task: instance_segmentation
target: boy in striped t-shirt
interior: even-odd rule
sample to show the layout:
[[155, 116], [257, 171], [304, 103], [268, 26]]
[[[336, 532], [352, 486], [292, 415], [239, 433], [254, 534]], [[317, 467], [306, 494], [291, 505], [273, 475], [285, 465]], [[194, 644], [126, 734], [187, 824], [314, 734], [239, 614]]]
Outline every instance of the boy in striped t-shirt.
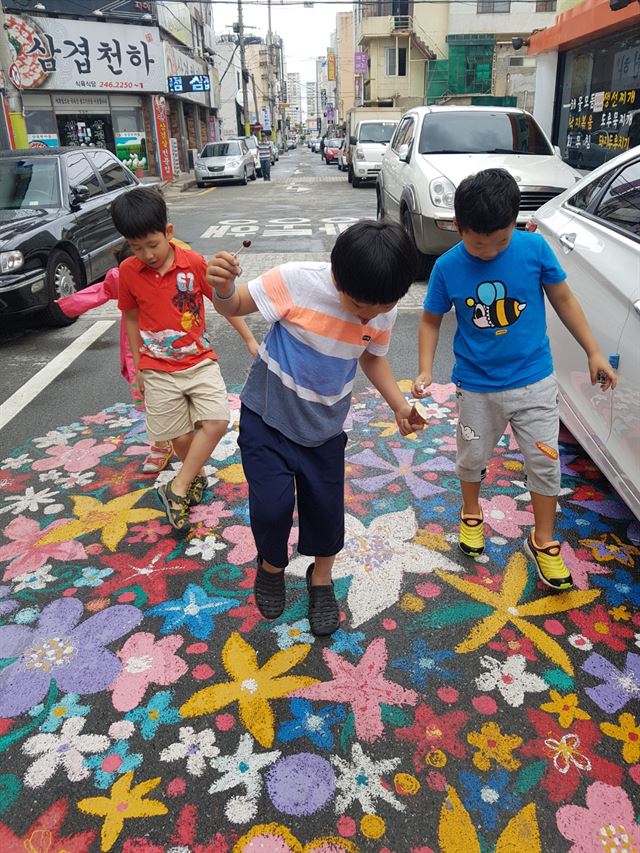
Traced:
[[328, 636], [339, 627], [339, 611], [331, 579], [335, 558], [344, 545], [344, 422], [348, 412], [357, 363], [393, 410], [402, 436], [416, 430], [409, 422], [411, 407], [399, 389], [386, 358], [398, 300], [404, 296], [415, 276], [416, 260], [413, 244], [399, 225], [364, 220], [352, 225], [337, 238], [329, 263], [289, 263], [268, 272], [246, 284], [234, 283], [240, 269], [236, 255], [220, 251], [209, 262], [206, 279], [214, 288], [214, 306], [224, 317], [243, 316], [258, 311], [271, 324], [242, 392], [239, 443], [248, 484], [251, 525], [259, 556], [254, 590], [257, 607], [265, 618], [278, 619], [285, 607], [284, 569], [288, 562], [288, 544], [296, 496], [299, 521], [299, 553], [315, 558], [307, 570], [310, 628], [316, 636]]

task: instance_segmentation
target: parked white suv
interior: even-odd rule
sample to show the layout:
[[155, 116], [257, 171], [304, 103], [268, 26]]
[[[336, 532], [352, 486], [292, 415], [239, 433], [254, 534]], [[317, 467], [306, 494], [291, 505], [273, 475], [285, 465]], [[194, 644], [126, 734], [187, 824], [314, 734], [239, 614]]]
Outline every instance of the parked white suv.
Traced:
[[574, 184], [581, 177], [574, 169], [564, 163], [532, 116], [520, 109], [465, 106], [430, 106], [413, 108], [404, 114], [383, 157], [381, 171], [377, 180], [377, 218], [400, 222], [411, 237], [422, 256], [421, 273], [425, 274], [433, 258], [451, 248], [460, 238], [453, 223], [454, 213], [453, 204], [456, 187], [467, 176], [487, 168], [504, 168], [512, 174], [520, 186], [521, 200], [518, 227], [524, 227], [531, 216], [539, 207]]

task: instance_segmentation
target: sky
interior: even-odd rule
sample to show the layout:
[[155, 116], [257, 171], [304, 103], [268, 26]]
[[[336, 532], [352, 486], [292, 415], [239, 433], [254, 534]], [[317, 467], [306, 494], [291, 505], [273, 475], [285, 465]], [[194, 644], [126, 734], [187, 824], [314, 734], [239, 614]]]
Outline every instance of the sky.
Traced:
[[[316, 2], [311, 9], [301, 6], [284, 6], [273, 0], [271, 16], [272, 20], [272, 32], [281, 36], [284, 42], [286, 66], [287, 72], [299, 72], [302, 84], [315, 80], [315, 60], [318, 56], [325, 55], [330, 42], [330, 35], [335, 29], [336, 13], [353, 10], [351, 3], [338, 4], [334, 3], [324, 5]], [[258, 35], [266, 39], [268, 15], [266, 6], [243, 4], [243, 21], [247, 35]], [[214, 26], [217, 33], [231, 33], [230, 25], [237, 20], [237, 5], [215, 4], [214, 11]]]

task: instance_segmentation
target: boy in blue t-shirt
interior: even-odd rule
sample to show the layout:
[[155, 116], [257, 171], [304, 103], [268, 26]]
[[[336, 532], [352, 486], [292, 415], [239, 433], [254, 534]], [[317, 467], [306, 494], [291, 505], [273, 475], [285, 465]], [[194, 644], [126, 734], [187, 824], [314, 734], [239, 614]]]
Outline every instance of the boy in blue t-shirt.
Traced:
[[587, 356], [591, 383], [600, 383], [603, 391], [616, 386], [616, 374], [599, 348], [580, 305], [569, 288], [563, 270], [542, 236], [515, 230], [521, 194], [513, 177], [503, 169], [487, 169], [463, 180], [455, 193], [455, 219], [462, 241], [437, 260], [429, 282], [419, 333], [419, 373], [413, 384], [414, 397], [427, 396], [442, 317], [454, 306], [458, 323], [454, 339], [455, 362], [452, 377], [457, 387], [458, 413], [456, 473], [461, 482], [462, 506], [460, 513], [459, 547], [467, 556], [478, 557], [484, 549], [483, 517], [479, 502], [480, 487], [487, 462], [509, 422], [524, 458], [536, 524], [523, 545], [543, 582], [555, 589], [567, 590], [573, 581], [560, 553], [560, 543], [553, 538], [560, 482], [558, 393], [546, 328], [544, 295]]

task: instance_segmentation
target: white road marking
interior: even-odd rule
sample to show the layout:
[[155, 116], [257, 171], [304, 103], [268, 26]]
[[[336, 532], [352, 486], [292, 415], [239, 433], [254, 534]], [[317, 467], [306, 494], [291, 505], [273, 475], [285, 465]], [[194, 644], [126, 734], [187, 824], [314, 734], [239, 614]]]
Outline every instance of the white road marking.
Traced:
[[95, 323], [54, 358], [51, 362], [32, 377], [0, 406], [0, 430], [8, 423], [40, 393], [94, 342], [106, 332], [114, 324], [116, 320], [102, 320]]

